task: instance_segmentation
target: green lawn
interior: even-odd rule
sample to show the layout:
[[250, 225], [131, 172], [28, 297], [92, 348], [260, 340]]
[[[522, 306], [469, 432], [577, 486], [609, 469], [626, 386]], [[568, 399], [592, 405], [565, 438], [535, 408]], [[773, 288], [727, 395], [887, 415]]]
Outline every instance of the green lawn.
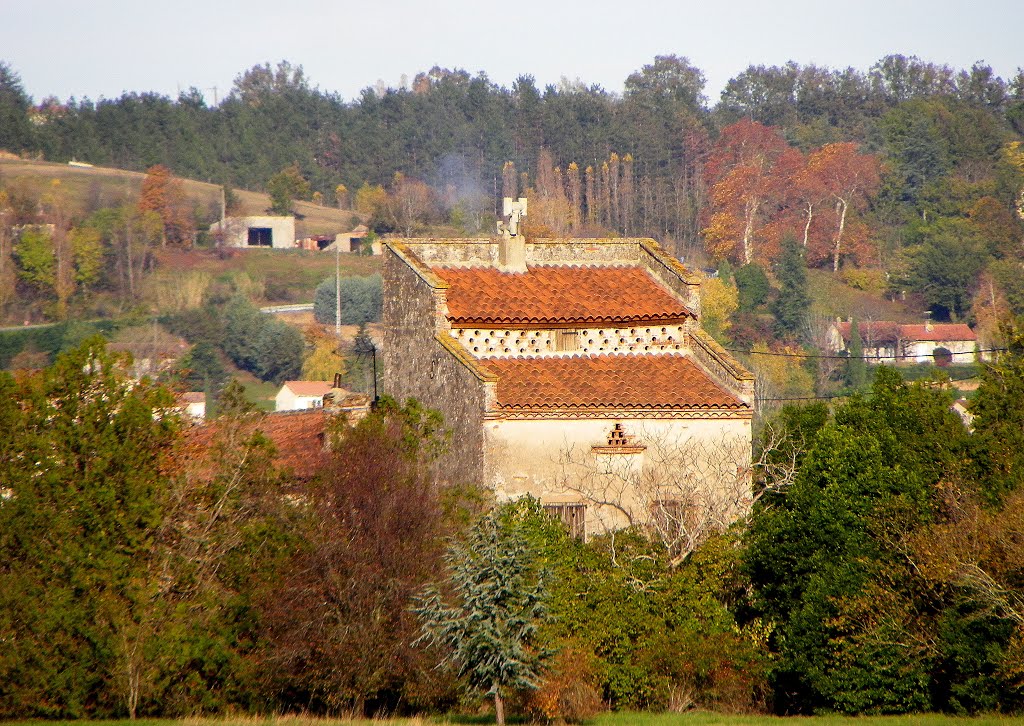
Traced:
[[[716, 726], [782, 726], [789, 724], [800, 726], [952, 726], [959, 724], [974, 726], [1024, 724], [1024, 717], [985, 716], [970, 718], [932, 714], [899, 716], [859, 717], [829, 716], [784, 718], [767, 716], [749, 716], [693, 712], [682, 714], [655, 714], [621, 712], [604, 714], [587, 723], [597, 726]], [[150, 719], [88, 722], [89, 726], [352, 726], [387, 723], [397, 726], [430, 726], [436, 724], [483, 724], [494, 723], [493, 718], [477, 716], [427, 717], [376, 720], [356, 719], [321, 719], [298, 716], [279, 717], [236, 717], [221, 719], [190, 718], [181, 720], [168, 719], [164, 720]], [[3, 726], [38, 726], [42, 722], [10, 721]], [[83, 722], [47, 722], [45, 726], [82, 726]], [[519, 719], [510, 719], [510, 723], [525, 723]]]
[[597, 726], [667, 726], [678, 724], [685, 726], [750, 726], [796, 724], [800, 726], [913, 726], [920, 724], [927, 726], [951, 726], [955, 724], [969, 724], [976, 726], [991, 724], [1015, 724], [1024, 723], [1024, 718], [988, 717], [966, 718], [932, 714], [922, 715], [875, 717], [848, 717], [840, 716], [794, 717], [786, 718], [766, 716], [750, 716], [728, 715], [699, 712], [682, 714], [657, 714], [611, 713], [602, 715], [592, 722]]

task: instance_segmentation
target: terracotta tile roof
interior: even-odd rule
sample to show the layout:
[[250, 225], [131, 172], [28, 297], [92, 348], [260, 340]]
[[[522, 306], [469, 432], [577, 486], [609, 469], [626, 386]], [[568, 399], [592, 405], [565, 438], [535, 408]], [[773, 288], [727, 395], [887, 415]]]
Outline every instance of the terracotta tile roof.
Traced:
[[[273, 460], [274, 466], [291, 471], [296, 478], [310, 479], [319, 469], [325, 457], [324, 438], [329, 414], [322, 409], [311, 409], [294, 412], [271, 413], [253, 418], [245, 427], [246, 437], [259, 430], [273, 442], [276, 452]], [[216, 455], [212, 447], [221, 422], [215, 421], [192, 427], [184, 431], [182, 446], [178, 454], [183, 465], [193, 465], [201, 472], [212, 474], [216, 465], [210, 458]]]
[[[894, 322], [880, 321], [858, 321], [857, 325], [862, 341], [874, 344], [893, 343], [900, 339], [900, 324]], [[837, 328], [844, 341], [848, 342], [851, 336], [852, 322], [839, 322]]]
[[[888, 321], [867, 321], [858, 323], [858, 332], [864, 342], [876, 344], [887, 343], [894, 344], [898, 341], [973, 341], [977, 339], [973, 330], [965, 324], [933, 323], [930, 331], [925, 324], [900, 324]], [[839, 322], [837, 328], [844, 341], [849, 342], [853, 323]]]
[[689, 357], [677, 355], [634, 355], [614, 354], [564, 357], [521, 357], [488, 359], [484, 364], [497, 375], [497, 401], [499, 409], [536, 408], [606, 408], [613, 407], [669, 410], [700, 408], [745, 409], [749, 406], [709, 378]]
[[204, 392], [184, 392], [178, 395], [177, 399], [179, 403], [205, 403], [206, 399]]
[[967, 325], [962, 323], [954, 324], [943, 324], [937, 323], [931, 325], [929, 331], [924, 324], [901, 325], [901, 332], [904, 339], [910, 341], [933, 341], [937, 342], [948, 341], [975, 341], [977, 337], [973, 330]]
[[287, 381], [283, 384], [290, 389], [293, 394], [300, 396], [322, 396], [332, 390], [332, 383], [324, 381]]
[[432, 270], [450, 286], [447, 292], [449, 319], [456, 324], [503, 325], [587, 323], [597, 325], [616, 322], [655, 322], [693, 316], [691, 311], [641, 267], [615, 267], [548, 265], [530, 267], [527, 273], [506, 273], [491, 267], [456, 268], [452, 267], [436, 267]]

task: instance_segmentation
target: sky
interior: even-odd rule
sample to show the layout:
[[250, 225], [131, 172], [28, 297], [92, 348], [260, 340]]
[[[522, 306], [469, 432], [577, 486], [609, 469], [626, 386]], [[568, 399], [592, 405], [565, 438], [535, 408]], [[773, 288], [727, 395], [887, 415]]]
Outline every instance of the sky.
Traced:
[[660, 55], [683, 55], [706, 73], [706, 94], [714, 104], [727, 81], [751, 65], [781, 65], [788, 61], [864, 70], [892, 52], [966, 69], [981, 59], [1007, 80], [1024, 64], [1024, 0], [921, 0], [757, 1], [529, 0], [515, 2], [376, 0], [295, 3], [265, 0], [0, 0], [0, 59], [13, 69], [32, 98], [114, 98], [127, 91], [153, 91], [174, 97], [191, 86], [200, 89], [210, 103], [228, 93], [235, 77], [256, 64], [285, 60], [303, 67], [310, 84], [349, 100], [380, 81], [394, 87], [435, 65], [485, 73], [494, 82], [509, 87], [519, 75], [533, 75], [539, 88], [567, 77], [620, 94], [626, 77]]

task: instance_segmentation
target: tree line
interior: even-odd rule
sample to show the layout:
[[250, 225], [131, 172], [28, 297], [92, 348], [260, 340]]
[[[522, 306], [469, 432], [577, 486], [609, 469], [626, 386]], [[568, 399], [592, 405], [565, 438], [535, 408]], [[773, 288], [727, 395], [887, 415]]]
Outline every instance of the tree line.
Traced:
[[538, 88], [530, 76], [522, 76], [509, 88], [497, 86], [484, 74], [438, 68], [417, 75], [406, 88], [368, 88], [352, 103], [311, 86], [300, 65], [255, 66], [238, 76], [229, 95], [218, 106], [208, 107], [194, 88], [175, 99], [147, 93], [129, 93], [117, 99], [30, 101], [13, 69], [5, 64], [0, 80], [5, 117], [9, 117], [0, 146], [14, 152], [38, 152], [53, 160], [77, 159], [141, 171], [161, 163], [183, 176], [261, 189], [276, 172], [295, 163], [316, 189], [330, 199], [339, 183], [353, 190], [364, 184], [387, 184], [395, 172], [429, 182], [440, 191], [449, 186], [493, 197], [506, 160], [534, 176], [540, 148], [548, 148], [563, 170], [572, 162], [598, 170], [612, 151], [633, 156], [637, 175], [673, 184], [684, 183], [701, 156], [707, 136], [742, 118], [783, 129], [787, 138], [801, 149], [849, 140], [878, 147], [883, 118], [904, 106], [937, 101], [968, 107], [983, 121], [1020, 133], [1024, 118], [1024, 75], [1004, 81], [982, 63], [963, 71], [894, 54], [881, 60], [866, 72], [789, 64], [779, 67], [752, 66], [728, 83], [717, 105], [708, 106], [703, 73], [685, 58], [662, 55], [627, 78], [621, 95], [576, 81]]
[[[501, 196], [531, 196], [529, 224], [539, 233], [650, 235], [698, 266], [757, 263], [770, 271], [786, 236], [794, 236], [806, 250], [808, 264], [845, 274], [848, 281], [892, 295], [915, 294], [937, 317], [988, 322], [1007, 310], [1019, 312], [1024, 166], [1024, 74], [1003, 80], [981, 62], [965, 70], [892, 54], [865, 71], [808, 65], [752, 66], [729, 82], [714, 106], [704, 96], [704, 75], [685, 58], [661, 55], [626, 79], [622, 95], [568, 81], [541, 89], [526, 75], [506, 89], [480, 74], [437, 68], [417, 75], [405, 88], [369, 88], [351, 103], [312, 86], [299, 65], [256, 66], [239, 75], [230, 94], [217, 106], [208, 106], [194, 89], [175, 99], [142, 92], [114, 99], [31, 102], [11, 67], [2, 65], [0, 102], [6, 119], [0, 147], [57, 160], [79, 159], [140, 170], [162, 165], [178, 175], [275, 193], [275, 207], [287, 211], [290, 196], [353, 207], [379, 232], [416, 233], [432, 225], [475, 235], [491, 227]], [[181, 225], [164, 215], [161, 243]], [[988, 305], [972, 299], [987, 285]]]

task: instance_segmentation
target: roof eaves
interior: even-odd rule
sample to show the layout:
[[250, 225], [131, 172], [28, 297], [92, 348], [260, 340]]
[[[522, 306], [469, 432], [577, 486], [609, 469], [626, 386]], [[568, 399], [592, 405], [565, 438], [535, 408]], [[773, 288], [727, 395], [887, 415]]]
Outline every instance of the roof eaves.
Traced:
[[430, 286], [435, 289], [448, 289], [450, 285], [439, 276], [425, 263], [404, 243], [393, 240], [388, 240], [383, 243], [388, 248], [402, 260], [422, 279]]
[[544, 327], [548, 326], [561, 327], [578, 327], [582, 325], [604, 325], [614, 323], [670, 323], [681, 322], [688, 318], [694, 317], [691, 311], [684, 308], [683, 312], [660, 315], [602, 316], [576, 317], [535, 317], [531, 318], [513, 317], [483, 317], [449, 316], [449, 321], [460, 326], [475, 326], [482, 327], [490, 325], [506, 326], [510, 327], [519, 326]]
[[658, 262], [678, 276], [686, 283], [690, 285], [700, 285], [700, 278], [674, 258], [666, 253], [654, 239], [639, 239], [640, 246]]
[[498, 376], [484, 365], [453, 337], [445, 331], [435, 334], [435, 340], [445, 349], [449, 352], [463, 365], [467, 368], [481, 381], [487, 383], [494, 383], [498, 382]]
[[697, 327], [691, 331], [691, 335], [709, 355], [711, 355], [733, 375], [738, 381], [755, 381], [754, 375], [725, 350], [714, 338], [701, 328]]

